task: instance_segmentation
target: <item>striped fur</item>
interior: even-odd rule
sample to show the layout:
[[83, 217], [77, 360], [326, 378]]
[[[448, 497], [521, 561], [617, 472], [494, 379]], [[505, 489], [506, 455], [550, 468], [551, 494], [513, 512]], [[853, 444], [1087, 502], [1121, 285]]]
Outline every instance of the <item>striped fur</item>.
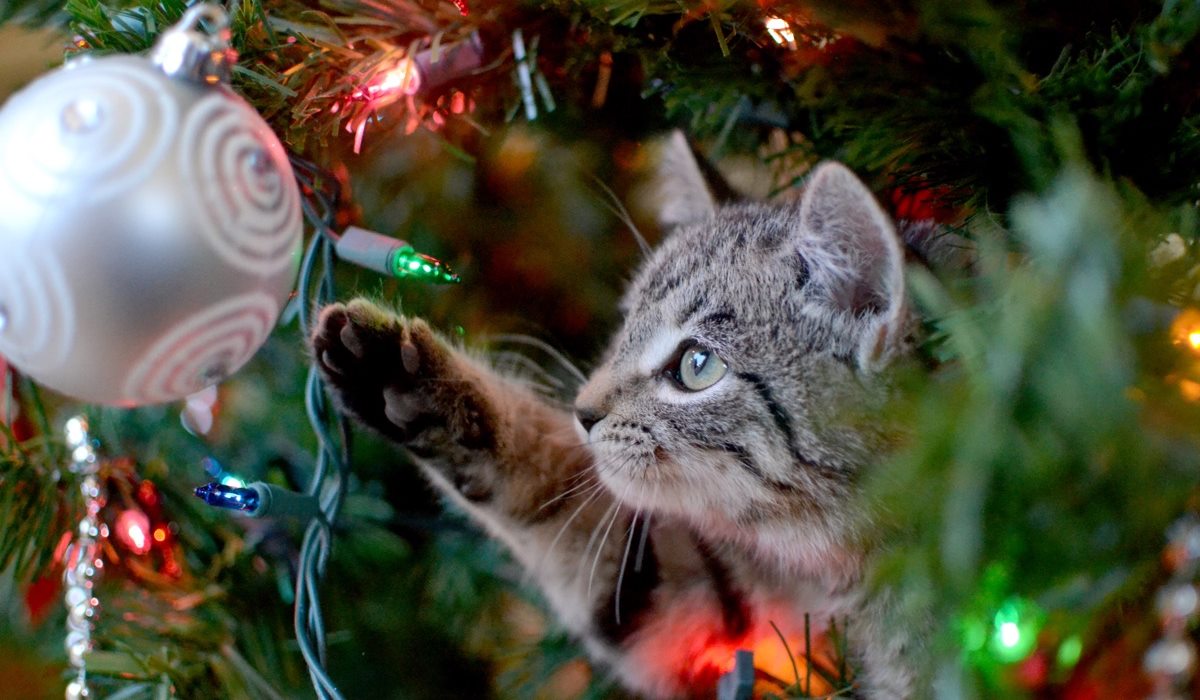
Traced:
[[[905, 318], [900, 246], [894, 230], [864, 186], [841, 165], [828, 164], [817, 169], [799, 204], [779, 209], [753, 203], [716, 208], [703, 192], [693, 191], [670, 214], [678, 228], [645, 263], [624, 299], [625, 322], [575, 403], [591, 428], [585, 432], [569, 408], [553, 404], [436, 335], [423, 321], [396, 316], [362, 300], [323, 309], [312, 347], [341, 408], [416, 454], [429, 480], [507, 547], [539, 585], [557, 618], [630, 689], [647, 697], [711, 697], [716, 677], [734, 649], [775, 639], [774, 622], [802, 656], [806, 618], [818, 641], [831, 620], [846, 622], [863, 698], [910, 698], [915, 677], [904, 658], [908, 640], [886, 623], [891, 611], [885, 598], [860, 591], [868, 516], [857, 500], [858, 475], [886, 438], [869, 418], [882, 399], [876, 372], [904, 350]], [[669, 378], [682, 346], [699, 341], [729, 365], [725, 376], [704, 391], [687, 392]]]

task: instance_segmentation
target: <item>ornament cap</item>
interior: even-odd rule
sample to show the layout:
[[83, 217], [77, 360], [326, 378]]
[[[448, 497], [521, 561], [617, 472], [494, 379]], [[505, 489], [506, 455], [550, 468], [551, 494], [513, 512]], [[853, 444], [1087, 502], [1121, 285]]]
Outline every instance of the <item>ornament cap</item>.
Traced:
[[220, 83], [229, 83], [232, 67], [237, 58], [237, 54], [230, 44], [231, 35], [228, 16], [222, 8], [214, 4], [202, 3], [190, 8], [177, 23], [162, 34], [151, 52], [150, 60], [170, 77], [212, 85]]

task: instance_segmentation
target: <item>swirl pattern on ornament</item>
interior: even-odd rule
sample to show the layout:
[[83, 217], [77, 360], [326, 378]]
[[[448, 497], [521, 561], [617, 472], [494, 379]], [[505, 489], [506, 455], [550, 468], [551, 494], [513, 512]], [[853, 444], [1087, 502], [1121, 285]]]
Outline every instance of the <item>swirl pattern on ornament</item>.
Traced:
[[74, 303], [64, 273], [55, 259], [30, 248], [0, 264], [0, 309], [3, 313], [3, 327], [0, 331], [0, 352], [26, 373], [33, 374], [54, 370], [62, 364], [73, 344], [76, 328]]
[[183, 127], [181, 159], [181, 174], [198, 196], [190, 201], [200, 227], [220, 255], [231, 264], [255, 274], [274, 274], [292, 263], [302, 232], [299, 196], [287, 158], [275, 136], [257, 114], [239, 99], [226, 93], [217, 93], [200, 101], [191, 111]]
[[123, 400], [139, 403], [157, 403], [179, 399], [220, 381], [234, 372], [249, 360], [268, 336], [278, 316], [279, 308], [273, 297], [261, 292], [255, 292], [232, 298], [185, 319], [164, 334], [134, 365], [124, 384]]
[[131, 189], [148, 177], [163, 159], [179, 128], [179, 113], [174, 97], [164, 84], [168, 79], [142, 59], [125, 56], [97, 59], [54, 72], [17, 94], [5, 109], [0, 124], [0, 170], [15, 190], [36, 201], [56, 201], [63, 204], [89, 204], [109, 198]]

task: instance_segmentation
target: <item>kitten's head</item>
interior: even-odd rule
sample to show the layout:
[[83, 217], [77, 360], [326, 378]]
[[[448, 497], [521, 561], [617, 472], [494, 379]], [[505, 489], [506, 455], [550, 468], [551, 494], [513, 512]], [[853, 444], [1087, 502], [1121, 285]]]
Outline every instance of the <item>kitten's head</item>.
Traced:
[[715, 208], [693, 163], [675, 162], [672, 167], [694, 186], [685, 193], [677, 182], [665, 219], [679, 225], [642, 267], [622, 303], [626, 321], [576, 401], [577, 415], [589, 438], [600, 478], [620, 500], [651, 511], [694, 515], [708, 513], [726, 523], [745, 524], [808, 515], [838, 519], [858, 468], [874, 449], [871, 422], [853, 419], [854, 407], [870, 400], [873, 373], [903, 349], [905, 310], [902, 251], [893, 226], [865, 186], [843, 165], [828, 162], [814, 169], [799, 202], [781, 207], [754, 203]]

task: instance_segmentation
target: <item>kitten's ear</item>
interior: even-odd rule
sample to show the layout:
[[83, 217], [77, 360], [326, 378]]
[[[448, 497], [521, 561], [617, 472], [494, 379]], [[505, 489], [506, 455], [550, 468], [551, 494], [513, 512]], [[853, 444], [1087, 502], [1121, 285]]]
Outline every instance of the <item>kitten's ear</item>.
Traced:
[[882, 363], [897, 349], [902, 339], [905, 309], [903, 266], [903, 252], [894, 227], [869, 190], [849, 169], [837, 162], [827, 162], [817, 167], [810, 177], [801, 200], [801, 253], [808, 257], [810, 270], [829, 296], [829, 300], [837, 309], [854, 314], [867, 325], [858, 350], [859, 365], [866, 367]]
[[662, 230], [668, 231], [679, 226], [708, 219], [715, 213], [716, 200], [708, 184], [704, 173], [683, 133], [676, 130], [649, 145], [650, 157], [652, 164], [649, 180], [641, 195], [645, 207], [650, 210]]

